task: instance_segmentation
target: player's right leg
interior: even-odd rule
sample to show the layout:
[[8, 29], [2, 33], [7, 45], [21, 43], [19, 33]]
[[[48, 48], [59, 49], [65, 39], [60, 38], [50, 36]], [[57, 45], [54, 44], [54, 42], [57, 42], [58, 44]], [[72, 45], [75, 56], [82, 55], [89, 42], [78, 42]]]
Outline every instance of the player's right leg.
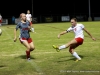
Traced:
[[72, 40], [66, 44], [59, 46], [53, 45], [53, 48], [56, 49], [57, 53], [58, 52], [63, 49], [67, 48], [72, 44], [77, 44], [77, 41], [74, 39]]

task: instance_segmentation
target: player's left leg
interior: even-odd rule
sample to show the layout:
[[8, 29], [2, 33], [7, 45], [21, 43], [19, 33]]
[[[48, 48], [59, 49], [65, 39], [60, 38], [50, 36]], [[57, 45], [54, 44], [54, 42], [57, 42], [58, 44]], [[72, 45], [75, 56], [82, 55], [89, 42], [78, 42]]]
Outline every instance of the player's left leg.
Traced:
[[72, 40], [66, 44], [59, 46], [57, 46], [53, 45], [53, 48], [56, 49], [57, 53], [58, 52], [63, 49], [67, 48], [72, 44], [77, 44], [77, 41], [74, 39]]
[[32, 42], [28, 44], [30, 45], [30, 51], [33, 51], [35, 48], [34, 43]]
[[35, 48], [34, 44], [31, 38], [27, 39], [27, 40], [30, 47], [30, 52], [34, 50]]
[[76, 61], [81, 60], [81, 58], [77, 53], [77, 51], [76, 53], [74, 49], [78, 47], [80, 45], [78, 44], [73, 44], [71, 45], [70, 46], [69, 51], [76, 59]]
[[34, 44], [31, 38], [30, 39], [29, 37], [28, 42], [30, 46], [30, 51], [33, 51], [35, 48]]

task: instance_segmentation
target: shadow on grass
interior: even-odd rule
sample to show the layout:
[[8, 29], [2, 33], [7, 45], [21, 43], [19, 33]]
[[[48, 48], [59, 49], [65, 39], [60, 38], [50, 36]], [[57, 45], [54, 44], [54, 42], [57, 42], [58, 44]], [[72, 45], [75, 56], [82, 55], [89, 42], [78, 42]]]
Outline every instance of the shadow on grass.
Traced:
[[56, 62], [63, 62], [73, 60], [74, 62], [75, 58], [72, 58], [70, 59], [59, 60]]
[[0, 68], [5, 68], [7, 66], [3, 65], [0, 65]]
[[[70, 56], [73, 58], [63, 60], [60, 58], [67, 58], [69, 56], [66, 56], [58, 58], [62, 60], [56, 61], [59, 62], [70, 61], [71, 60], [75, 61], [77, 59], [72, 57], [74, 56]], [[83, 59], [85, 56], [80, 55], [78, 55]]]
[[[26, 59], [26, 55], [20, 55], [19, 57], [22, 59]], [[36, 59], [32, 56], [30, 56], [31, 59]]]

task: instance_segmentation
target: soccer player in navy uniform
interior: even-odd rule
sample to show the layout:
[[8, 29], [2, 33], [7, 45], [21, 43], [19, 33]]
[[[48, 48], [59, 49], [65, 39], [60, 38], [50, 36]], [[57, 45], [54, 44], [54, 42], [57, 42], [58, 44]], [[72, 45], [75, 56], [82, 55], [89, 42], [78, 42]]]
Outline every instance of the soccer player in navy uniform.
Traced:
[[32, 39], [30, 37], [30, 30], [31, 32], [30, 28], [31, 30], [31, 26], [29, 22], [29, 21], [26, 20], [26, 14], [25, 13], [21, 13], [20, 15], [21, 21], [19, 22], [18, 23], [15, 29], [14, 30], [14, 42], [16, 42], [17, 38], [17, 34], [16, 36], [18, 28], [20, 29], [20, 35], [19, 39], [22, 44], [27, 48], [26, 53], [27, 59], [30, 60], [30, 52], [34, 50], [35, 49]]

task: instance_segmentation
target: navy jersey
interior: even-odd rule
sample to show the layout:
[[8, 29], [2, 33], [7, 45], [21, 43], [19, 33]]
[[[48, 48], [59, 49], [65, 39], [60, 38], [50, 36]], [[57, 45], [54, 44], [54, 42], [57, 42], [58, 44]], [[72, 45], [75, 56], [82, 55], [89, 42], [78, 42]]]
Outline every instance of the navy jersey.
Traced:
[[19, 27], [20, 31], [20, 38], [26, 38], [26, 39], [30, 38], [30, 33], [29, 32], [30, 28], [30, 24], [27, 20], [26, 23], [19, 22], [16, 27], [16, 29], [17, 31]]

